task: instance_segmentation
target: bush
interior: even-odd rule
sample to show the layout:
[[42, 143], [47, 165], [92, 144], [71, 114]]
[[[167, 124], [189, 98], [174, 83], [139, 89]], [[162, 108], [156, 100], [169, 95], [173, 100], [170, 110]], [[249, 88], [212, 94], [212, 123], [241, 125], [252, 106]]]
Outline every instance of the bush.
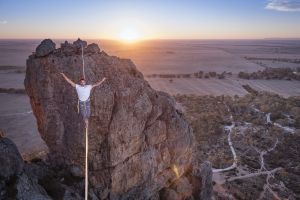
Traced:
[[209, 76], [212, 77], [216, 77], [217, 73], [215, 72], [209, 72]]
[[218, 78], [220, 79], [224, 79], [225, 77], [226, 76], [222, 73], [223, 74], [218, 74]]

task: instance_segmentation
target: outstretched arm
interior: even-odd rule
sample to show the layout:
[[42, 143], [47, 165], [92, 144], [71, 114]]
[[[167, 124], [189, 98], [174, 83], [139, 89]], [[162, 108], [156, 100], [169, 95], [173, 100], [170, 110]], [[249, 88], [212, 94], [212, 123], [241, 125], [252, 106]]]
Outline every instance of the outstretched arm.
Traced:
[[74, 87], [77, 85], [71, 80], [63, 73], [60, 73], [68, 83], [69, 83]]
[[102, 84], [106, 79], [107, 78], [103, 78], [102, 80], [92, 85], [92, 89], [93, 88]]

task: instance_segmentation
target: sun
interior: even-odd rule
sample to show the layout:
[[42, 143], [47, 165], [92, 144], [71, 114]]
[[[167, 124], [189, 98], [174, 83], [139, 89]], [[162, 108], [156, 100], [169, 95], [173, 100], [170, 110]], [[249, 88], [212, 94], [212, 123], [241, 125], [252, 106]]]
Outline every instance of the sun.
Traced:
[[140, 40], [141, 36], [139, 32], [135, 29], [131, 28], [127, 28], [123, 30], [122, 30], [119, 35], [120, 40], [127, 42], [134, 42]]

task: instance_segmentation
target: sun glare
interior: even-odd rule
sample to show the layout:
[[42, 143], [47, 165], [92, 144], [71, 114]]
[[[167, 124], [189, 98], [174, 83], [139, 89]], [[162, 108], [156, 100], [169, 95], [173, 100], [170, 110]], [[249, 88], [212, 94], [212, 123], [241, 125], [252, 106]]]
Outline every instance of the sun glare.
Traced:
[[129, 42], [134, 42], [140, 39], [140, 37], [141, 37], [139, 32], [136, 30], [131, 28], [127, 28], [120, 32], [119, 36], [122, 41]]

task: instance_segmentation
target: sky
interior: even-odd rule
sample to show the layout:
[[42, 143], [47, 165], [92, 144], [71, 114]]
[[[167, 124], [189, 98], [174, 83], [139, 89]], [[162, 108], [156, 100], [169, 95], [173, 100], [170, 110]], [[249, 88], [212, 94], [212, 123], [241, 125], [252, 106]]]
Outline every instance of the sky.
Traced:
[[0, 0], [0, 38], [41, 38], [64, 39], [74, 38], [95, 39], [122, 39], [126, 40], [145, 39], [251, 39], [274, 38], [300, 38], [300, 0], [47, 0]]

